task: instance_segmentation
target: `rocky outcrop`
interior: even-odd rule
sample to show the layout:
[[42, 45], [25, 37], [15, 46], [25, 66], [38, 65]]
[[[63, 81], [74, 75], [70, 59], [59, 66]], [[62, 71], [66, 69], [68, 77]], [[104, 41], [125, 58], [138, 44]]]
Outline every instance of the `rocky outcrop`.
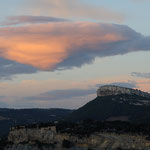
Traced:
[[97, 133], [99, 132], [94, 133], [89, 136], [84, 136], [74, 135], [67, 133], [57, 133], [51, 130], [47, 129], [42, 130], [40, 129], [18, 129], [20, 130], [15, 130], [10, 132], [8, 137], [8, 141], [14, 143], [12, 144], [14, 145], [8, 146], [6, 150], [11, 150], [15, 149], [16, 150], [20, 150], [19, 147], [22, 150], [29, 148], [27, 149], [34, 149], [38, 150], [38, 147], [37, 143], [41, 143], [40, 144], [43, 148], [43, 149], [47, 150], [46, 147], [49, 147], [49, 149], [57, 149], [61, 150], [62, 149], [62, 145], [64, 140], [68, 141], [72, 143], [72, 147], [69, 148], [72, 149], [88, 149], [89, 147], [93, 149], [103, 149], [107, 148], [114, 149], [119, 147], [123, 149], [134, 149], [132, 148], [141, 149], [145, 149], [150, 147], [150, 141], [147, 141], [145, 136], [137, 136], [125, 134], [120, 135], [113, 133]]
[[140, 91], [140, 90], [127, 88], [113, 85], [108, 85], [104, 86], [99, 87], [98, 91], [97, 89], [97, 96], [107, 96], [114, 95], [125, 94], [132, 95], [136, 95], [148, 98], [150, 98], [150, 94], [145, 92]]
[[45, 128], [39, 128], [41, 129], [37, 128], [38, 129], [34, 128], [32, 129], [29, 128], [15, 129], [11, 131], [10, 132], [8, 137], [8, 141], [15, 143], [13, 144], [18, 144], [23, 142], [24, 143], [35, 143], [33, 142], [37, 141], [41, 143], [51, 143], [54, 139], [54, 138], [56, 135], [56, 128], [54, 127], [49, 127]]

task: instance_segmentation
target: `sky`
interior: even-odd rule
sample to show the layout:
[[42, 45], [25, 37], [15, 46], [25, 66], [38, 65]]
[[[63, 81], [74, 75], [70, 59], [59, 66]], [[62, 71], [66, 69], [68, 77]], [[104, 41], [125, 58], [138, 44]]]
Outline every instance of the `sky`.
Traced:
[[58, 108], [77, 109], [96, 97], [96, 92], [99, 86], [111, 84], [126, 87], [142, 90], [146, 92], [150, 92], [150, 71], [149, 67], [150, 61], [150, 9], [150, 0], [74, 0], [6, 0], [0, 2], [0, 108]]

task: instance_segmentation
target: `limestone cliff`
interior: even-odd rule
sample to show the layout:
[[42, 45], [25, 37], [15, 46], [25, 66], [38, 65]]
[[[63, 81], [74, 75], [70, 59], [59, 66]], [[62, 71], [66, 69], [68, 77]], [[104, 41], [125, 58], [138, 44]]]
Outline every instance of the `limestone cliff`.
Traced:
[[[83, 149], [87, 150], [89, 147], [93, 149], [106, 149], [104, 148], [114, 149], [119, 147], [123, 149], [135, 149], [133, 148], [140, 149], [146, 149], [150, 147], [150, 141], [147, 141], [145, 136], [141, 136], [124, 134], [120, 135], [113, 133], [101, 133], [97, 132], [92, 134], [89, 136], [85, 136], [81, 137], [77, 135], [73, 135], [68, 133], [55, 133], [57, 132], [50, 130], [52, 129], [45, 128], [47, 129], [24, 129], [14, 130], [9, 133], [8, 140], [14, 144], [10, 146], [8, 146], [6, 150], [11, 150], [15, 149], [16, 150], [20, 150], [18, 147], [22, 148], [20, 149], [22, 150], [27, 148], [28, 149], [36, 149], [38, 150], [38, 146], [36, 145], [37, 141], [38, 143], [42, 143], [43, 148], [45, 144], [50, 145], [49, 149], [57, 149], [61, 150], [63, 141], [66, 140], [72, 143], [72, 147], [69, 149], [79, 149], [83, 150]], [[47, 150], [46, 147], [49, 147], [45, 145], [45, 150]], [[55, 146], [53, 148], [50, 146]]]
[[10, 141], [16, 144], [23, 143], [21, 142], [30, 143], [34, 143], [32, 142], [37, 141], [41, 143], [51, 143], [56, 135], [56, 131], [55, 127], [47, 127], [49, 128], [45, 128], [35, 129], [37, 128], [29, 129], [25, 128], [19, 129], [17, 129], [10, 131], [8, 138], [8, 141]]
[[99, 87], [99, 89], [97, 91], [97, 96], [108, 96], [112, 95], [125, 94], [134, 95], [132, 94], [144, 97], [150, 98], [150, 94], [145, 92], [143, 92], [139, 90], [135, 89], [137, 90], [128, 88], [112, 85], [106, 85], [104, 86]]

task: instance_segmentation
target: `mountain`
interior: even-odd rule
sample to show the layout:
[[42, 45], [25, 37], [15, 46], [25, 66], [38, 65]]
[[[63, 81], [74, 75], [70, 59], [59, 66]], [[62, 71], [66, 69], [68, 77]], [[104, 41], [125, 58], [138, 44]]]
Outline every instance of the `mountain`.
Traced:
[[22, 125], [28, 124], [32, 124], [42, 122], [48, 122], [57, 120], [61, 120], [62, 119], [72, 112], [72, 110], [62, 109], [5, 109], [1, 108], [0, 111], [0, 136], [5, 135], [8, 133], [11, 126]]
[[21, 125], [32, 124], [42, 122], [49, 122], [57, 120], [61, 120], [65, 118], [72, 121], [84, 120], [88, 119], [104, 121], [104, 120], [111, 121], [118, 120], [127, 121], [146, 122], [150, 122], [150, 94], [139, 90], [135, 90], [133, 89], [116, 86], [110, 85], [106, 85], [108, 86], [101, 86], [97, 91], [97, 96], [96, 98], [77, 110], [57, 109], [0, 109], [0, 136], [2, 135], [6, 135], [8, 132], [10, 127], [12, 126]]
[[150, 122], [150, 94], [142, 91], [128, 88], [111, 85], [107, 85], [105, 86], [101, 86], [97, 91], [97, 96], [96, 98], [77, 110], [76, 110], [69, 115], [68, 119], [71, 120], [84, 120], [88, 119], [106, 121], [111, 121], [120, 120], [124, 121], [143, 122]]

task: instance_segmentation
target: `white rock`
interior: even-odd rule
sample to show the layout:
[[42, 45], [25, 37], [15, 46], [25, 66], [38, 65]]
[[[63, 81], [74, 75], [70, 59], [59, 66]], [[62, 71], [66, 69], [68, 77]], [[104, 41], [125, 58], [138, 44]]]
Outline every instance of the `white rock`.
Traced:
[[128, 88], [116, 86], [114, 85], [108, 85], [104, 86], [99, 87], [98, 91], [97, 89], [97, 96], [108, 96], [112, 95], [125, 94], [133, 95], [133, 94], [145, 97], [150, 98], [150, 94], [145, 92], [141, 92], [143, 91]]

